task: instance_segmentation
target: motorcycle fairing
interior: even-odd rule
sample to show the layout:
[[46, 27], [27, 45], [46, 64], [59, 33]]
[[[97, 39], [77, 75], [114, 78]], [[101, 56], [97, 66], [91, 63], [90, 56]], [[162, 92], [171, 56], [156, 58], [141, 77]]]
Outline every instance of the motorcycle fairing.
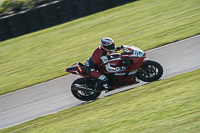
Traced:
[[144, 51], [137, 47], [128, 45], [123, 45], [123, 53], [121, 54], [127, 54], [125, 53], [130, 54], [132, 54], [128, 57], [139, 57], [139, 58], [144, 56], [145, 52], [144, 54]]
[[126, 72], [118, 73], [114, 73], [114, 75], [119, 76], [123, 76], [127, 74], [129, 76], [131, 75], [135, 75], [137, 73], [138, 69], [134, 69], [136, 70], [133, 70], [130, 72], [128, 74]]
[[73, 74], [78, 74], [78, 65], [74, 64], [73, 65], [65, 69], [67, 70], [64, 71], [69, 72]]
[[64, 71], [69, 72], [73, 74], [79, 75], [87, 78], [91, 78], [90, 77], [87, 73], [86, 70], [85, 65], [81, 64], [83, 63], [78, 62], [76, 63], [71, 66], [65, 69], [67, 70]]
[[120, 76], [122, 75], [118, 76], [115, 75], [116, 78], [117, 76], [118, 82], [116, 84], [112, 85], [111, 89], [114, 89], [122, 86], [134, 84], [139, 82], [135, 80], [135, 76], [134, 75], [130, 75], [126, 76], [128, 75]]
[[[145, 52], [142, 57], [138, 58], [139, 57], [131, 57], [134, 55], [127, 53], [129, 54], [122, 54], [118, 56], [120, 57], [116, 56], [113, 58], [109, 58], [112, 60], [109, 60], [109, 63], [111, 67], [119, 67], [123, 66], [123, 61], [124, 59], [129, 58], [131, 61], [129, 65], [125, 65], [124, 66], [128, 67], [127, 68], [127, 70], [125, 72], [134, 70], [141, 66], [143, 63], [143, 61], [146, 56]], [[108, 74], [109, 72], [105, 69], [105, 65], [102, 63], [99, 67], [99, 71], [100, 71], [104, 74]], [[116, 53], [115, 55], [117, 55]]]

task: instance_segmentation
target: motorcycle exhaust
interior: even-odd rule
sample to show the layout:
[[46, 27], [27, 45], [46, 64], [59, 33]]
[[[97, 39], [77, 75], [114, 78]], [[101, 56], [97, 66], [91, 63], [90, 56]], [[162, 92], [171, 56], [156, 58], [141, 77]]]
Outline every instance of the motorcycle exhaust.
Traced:
[[78, 84], [74, 84], [73, 86], [74, 88], [72, 89], [76, 90], [87, 91], [85, 90], [89, 91], [96, 92], [100, 92], [102, 91], [94, 90], [94, 89], [82, 86], [81, 86]]

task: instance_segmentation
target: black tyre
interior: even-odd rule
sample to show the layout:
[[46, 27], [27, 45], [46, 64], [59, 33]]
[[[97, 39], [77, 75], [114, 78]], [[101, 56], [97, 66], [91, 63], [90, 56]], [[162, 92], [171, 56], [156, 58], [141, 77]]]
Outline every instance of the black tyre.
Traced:
[[75, 90], [74, 88], [74, 84], [78, 84], [79, 85], [88, 87], [87, 86], [86, 82], [87, 84], [87, 82], [85, 78], [80, 78], [76, 79], [72, 84], [71, 87], [71, 91], [72, 93], [77, 99], [85, 101], [95, 100], [101, 93], [102, 92], [93, 92], [85, 90], [84, 91], [82, 90]]
[[136, 77], [137, 77], [141, 80], [146, 82], [150, 82], [155, 81], [160, 79], [163, 74], [163, 70], [162, 66], [158, 63], [154, 61], [148, 60], [150, 61], [144, 62], [144, 64], [140, 67], [142, 70], [139, 69], [137, 73], [136, 72]]

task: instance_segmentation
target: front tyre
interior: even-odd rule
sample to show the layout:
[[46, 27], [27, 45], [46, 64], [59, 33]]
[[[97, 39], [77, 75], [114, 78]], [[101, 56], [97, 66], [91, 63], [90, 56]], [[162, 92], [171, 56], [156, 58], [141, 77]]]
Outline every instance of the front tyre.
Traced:
[[160, 79], [163, 74], [163, 69], [161, 65], [157, 62], [149, 60], [149, 61], [143, 63], [143, 64], [140, 68], [136, 74], [136, 78], [137, 77], [141, 80], [146, 82], [150, 82], [155, 81], [159, 79]]
[[82, 86], [87, 87], [87, 80], [84, 78], [80, 78], [76, 79], [72, 84], [71, 87], [71, 91], [72, 93], [77, 99], [85, 101], [95, 100], [101, 93], [102, 92], [94, 92], [86, 90], [75, 90], [74, 88], [74, 84], [77, 84]]

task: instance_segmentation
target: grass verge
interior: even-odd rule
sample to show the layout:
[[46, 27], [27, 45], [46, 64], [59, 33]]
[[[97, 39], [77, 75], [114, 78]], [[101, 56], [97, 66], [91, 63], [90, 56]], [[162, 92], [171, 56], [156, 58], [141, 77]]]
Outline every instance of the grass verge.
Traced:
[[84, 105], [79, 106], [68, 109], [55, 114], [54, 114], [40, 118], [12, 127], [6, 129], [0, 130], [1, 133], [13, 133], [17, 132], [30, 133], [85, 133], [91, 132], [98, 133], [115, 133], [113, 132], [122, 133], [120, 132], [131, 133], [135, 132], [138, 133], [142, 133], [146, 132], [151, 133], [182, 133], [180, 132], [188, 133], [190, 132], [195, 133], [199, 132], [200, 128], [200, 96], [200, 86], [199, 82], [200, 78], [200, 69], [191, 72], [183, 74], [164, 80], [158, 81], [129, 90], [125, 92], [115, 94]]
[[42, 82], [65, 75], [64, 69], [74, 63], [78, 61], [84, 62], [92, 53], [99, 44], [101, 38], [106, 36], [111, 37], [115, 40], [116, 45], [126, 44], [127, 45], [134, 45], [146, 50], [189, 37], [200, 33], [200, 11], [200, 0], [141, 0], [131, 3], [102, 12], [82, 18], [60, 25], [47, 29], [2, 42], [0, 42], [0, 69], [1, 73], [0, 78], [0, 95], [28, 86]]

